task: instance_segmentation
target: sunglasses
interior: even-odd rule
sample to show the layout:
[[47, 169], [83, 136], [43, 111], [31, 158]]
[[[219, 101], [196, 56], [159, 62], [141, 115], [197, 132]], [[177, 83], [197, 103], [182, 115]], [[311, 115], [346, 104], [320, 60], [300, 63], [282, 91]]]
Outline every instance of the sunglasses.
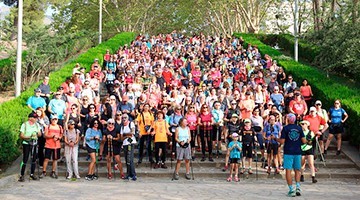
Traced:
[[59, 120], [57, 118], [53, 118], [55, 119], [51, 119], [52, 121]]
[[321, 104], [316, 104], [316, 106], [321, 106]]
[[88, 101], [88, 99], [83, 99], [83, 101]]
[[120, 114], [116, 114], [116, 116], [123, 116]]
[[108, 125], [114, 125], [114, 123], [108, 123]]
[[115, 99], [109, 99], [112, 100], [117, 100]]
[[237, 103], [231, 103], [231, 105], [237, 105]]
[[335, 102], [334, 104], [341, 104], [339, 102]]
[[73, 110], [74, 110], [77, 108], [75, 107], [70, 108]]
[[72, 124], [68, 124], [71, 125], [76, 125], [74, 123], [70, 123]]
[[203, 107], [204, 109], [209, 107]]
[[99, 123], [97, 122], [95, 122], [94, 125]]
[[128, 117], [122, 117], [122, 119], [128, 119]]

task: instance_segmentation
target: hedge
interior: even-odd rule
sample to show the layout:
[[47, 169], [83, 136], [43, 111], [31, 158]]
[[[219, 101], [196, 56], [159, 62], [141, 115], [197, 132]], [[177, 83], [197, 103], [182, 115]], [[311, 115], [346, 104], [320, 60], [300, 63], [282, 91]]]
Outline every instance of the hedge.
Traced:
[[257, 46], [262, 54], [267, 54], [278, 61], [279, 65], [283, 66], [288, 74], [292, 74], [295, 80], [299, 83], [304, 79], [308, 79], [309, 82], [317, 99], [319, 99], [323, 102], [324, 108], [329, 108], [333, 106], [333, 102], [337, 99], [340, 99], [342, 103], [342, 107], [347, 111], [349, 117], [345, 125], [347, 134], [349, 136], [350, 143], [354, 145], [360, 145], [360, 92], [359, 88], [350, 88], [332, 78], [327, 78], [325, 74], [320, 69], [299, 63], [290, 58], [284, 56], [278, 51], [263, 43], [253, 35], [245, 34], [235, 33], [236, 38], [242, 36], [245, 42]]
[[[294, 36], [293, 36], [289, 34], [257, 34], [256, 37], [264, 43], [268, 45], [274, 46], [274, 45], [278, 44], [279, 47], [287, 51], [293, 55], [294, 55]], [[309, 43], [299, 38], [298, 41], [298, 47], [299, 57], [300, 57], [313, 64], [317, 55], [319, 55], [320, 49], [315, 45]]]
[[[39, 82], [34, 84], [25, 91], [18, 97], [0, 105], [0, 164], [12, 162], [20, 153], [20, 146], [19, 131], [21, 123], [25, 121], [30, 111], [26, 104], [27, 99], [34, 94], [33, 91], [41, 82]], [[50, 74], [50, 87], [53, 92], [66, 78], [72, 74], [72, 70], [76, 63], [80, 63], [80, 65], [89, 69], [95, 58], [98, 58], [101, 62], [106, 49], [114, 51], [123, 45], [129, 43], [135, 39], [135, 33], [125, 32], [117, 35], [105, 42], [95, 47], [91, 48], [86, 52], [67, 62], [61, 69]]]

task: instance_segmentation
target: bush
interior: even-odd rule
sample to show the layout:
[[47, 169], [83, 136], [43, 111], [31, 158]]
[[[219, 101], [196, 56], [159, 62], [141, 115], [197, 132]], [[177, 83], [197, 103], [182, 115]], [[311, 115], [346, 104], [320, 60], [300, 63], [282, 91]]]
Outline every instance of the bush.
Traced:
[[[0, 164], [8, 163], [14, 160], [20, 154], [19, 148], [20, 144], [19, 135], [20, 124], [25, 121], [30, 111], [26, 105], [26, 100], [33, 95], [33, 90], [41, 83], [39, 82], [34, 84], [25, 91], [18, 97], [0, 105], [0, 142]], [[61, 69], [50, 74], [50, 82], [51, 90], [54, 91], [66, 78], [72, 74], [72, 70], [76, 63], [80, 63], [80, 65], [88, 68], [89, 69], [95, 58], [99, 58], [101, 62], [106, 49], [114, 51], [120, 46], [131, 42], [135, 37], [134, 33], [125, 32], [117, 35], [105, 42], [97, 46], [90, 49], [76, 58], [70, 61], [64, 66]]]
[[[15, 62], [15, 57], [11, 57], [9, 58], [8, 58], [0, 60], [0, 81], [1, 79], [0, 86], [0, 91], [5, 90], [10, 86], [12, 86], [14, 83], [15, 68], [16, 60]], [[27, 55], [27, 51], [23, 51], [22, 56], [23, 59], [25, 59]]]
[[242, 34], [236, 33], [235, 36], [238, 37], [242, 36], [246, 43], [250, 43], [257, 46], [262, 54], [267, 54], [271, 56], [278, 61], [278, 64], [284, 67], [288, 74], [292, 74], [294, 78], [298, 83], [306, 78], [311, 85], [314, 93], [317, 99], [319, 99], [323, 102], [324, 108], [329, 108], [333, 106], [333, 102], [337, 99], [340, 99], [342, 102], [342, 107], [346, 110], [349, 115], [349, 117], [346, 123], [347, 133], [350, 138], [350, 142], [355, 145], [360, 145], [360, 126], [359, 128], [360, 120], [360, 90], [357, 88], [350, 88], [346, 86], [332, 78], [327, 78], [325, 74], [320, 70], [316, 68], [296, 62], [293, 60], [285, 60], [281, 59], [281, 53], [271, 47], [266, 45], [260, 41], [255, 36], [247, 34]]

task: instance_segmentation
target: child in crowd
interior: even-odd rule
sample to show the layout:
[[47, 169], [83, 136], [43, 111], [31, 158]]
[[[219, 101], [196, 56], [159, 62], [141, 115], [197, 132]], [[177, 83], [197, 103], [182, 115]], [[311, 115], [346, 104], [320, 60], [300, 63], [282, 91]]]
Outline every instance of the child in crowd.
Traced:
[[228, 153], [230, 156], [230, 175], [227, 180], [229, 182], [233, 181], [232, 180], [233, 174], [234, 168], [235, 170], [235, 176], [234, 181], [237, 182], [239, 181], [238, 174], [239, 163], [241, 159], [242, 144], [238, 141], [239, 137], [238, 139], [239, 135], [237, 133], [233, 133], [232, 136], [233, 141], [230, 142], [228, 146]]

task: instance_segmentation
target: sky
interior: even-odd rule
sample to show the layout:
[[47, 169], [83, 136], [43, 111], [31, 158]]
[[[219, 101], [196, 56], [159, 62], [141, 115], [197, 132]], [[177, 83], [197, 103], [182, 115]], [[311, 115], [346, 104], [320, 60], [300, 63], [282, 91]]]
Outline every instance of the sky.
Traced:
[[[0, 20], [3, 20], [10, 12], [10, 7], [9, 7], [5, 5], [1, 1], [0, 6]], [[44, 23], [47, 24], [51, 23], [52, 20], [51, 19], [52, 14], [54, 11], [50, 8], [48, 8], [45, 13], [45, 17], [46, 16], [44, 20]]]

